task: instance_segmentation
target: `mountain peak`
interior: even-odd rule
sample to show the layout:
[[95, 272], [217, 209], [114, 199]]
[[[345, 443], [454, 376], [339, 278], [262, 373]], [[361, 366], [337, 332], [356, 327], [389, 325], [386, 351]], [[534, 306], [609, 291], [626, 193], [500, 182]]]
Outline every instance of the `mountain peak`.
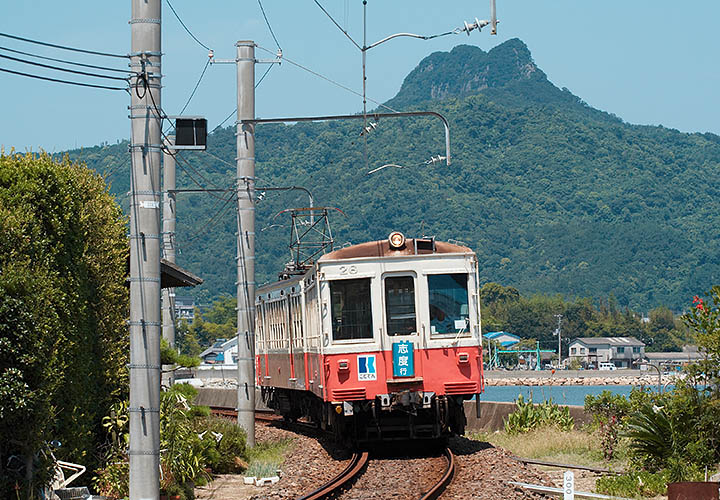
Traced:
[[456, 96], [461, 96], [480, 92], [486, 89], [502, 88], [514, 83], [533, 82], [546, 85], [551, 85], [546, 76], [536, 65], [527, 46], [517, 37], [504, 42], [487, 52], [478, 47], [467, 45], [460, 45], [447, 52], [436, 52], [423, 59], [413, 71], [406, 77], [398, 94], [387, 104], [396, 107], [402, 107], [429, 100], [438, 100]]

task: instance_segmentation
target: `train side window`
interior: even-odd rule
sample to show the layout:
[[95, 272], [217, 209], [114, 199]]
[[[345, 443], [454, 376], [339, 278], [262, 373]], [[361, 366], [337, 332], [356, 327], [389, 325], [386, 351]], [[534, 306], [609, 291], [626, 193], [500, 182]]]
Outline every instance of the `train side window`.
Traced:
[[330, 281], [333, 340], [347, 340], [372, 338], [372, 321], [370, 291], [370, 277], [361, 279], [339, 280]]
[[415, 306], [414, 277], [410, 276], [385, 277], [385, 300], [387, 324], [387, 332], [389, 336], [404, 335], [411, 335], [415, 333], [417, 329]]
[[464, 273], [451, 274], [428, 275], [429, 306], [431, 334], [456, 334], [460, 332], [468, 332], [469, 328], [468, 319], [468, 275]]

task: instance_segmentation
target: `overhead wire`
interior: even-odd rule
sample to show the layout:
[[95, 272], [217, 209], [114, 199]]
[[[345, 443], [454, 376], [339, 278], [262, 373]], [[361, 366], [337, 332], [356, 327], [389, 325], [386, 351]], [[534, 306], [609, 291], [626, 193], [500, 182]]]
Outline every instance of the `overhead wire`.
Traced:
[[17, 40], [40, 45], [65, 50], [94, 55], [127, 59], [131, 56], [128, 55], [122, 55], [76, 48], [40, 41], [0, 32], [0, 36]]
[[194, 96], [203, 78], [210, 63], [210, 59], [208, 59], [196, 84], [185, 104], [179, 113], [179, 115], [182, 115]]
[[[314, 75], [359, 97], [363, 97], [363, 94], [352, 89], [344, 85], [306, 67], [290, 59], [283, 55], [283, 60], [309, 73]], [[399, 111], [368, 97], [367, 100], [396, 114]], [[259, 49], [274, 55], [276, 53], [262, 46], [256, 45]]]
[[122, 77], [96, 74], [83, 71], [69, 69], [26, 60], [2, 54], [0, 54], [0, 58], [9, 60], [38, 67], [80, 75], [101, 78], [124, 81], [128, 81], [128, 77]]
[[197, 43], [208, 51], [212, 50], [212, 49], [200, 41], [188, 28], [179, 16], [172, 5], [169, 0], [166, 0], [166, 2], [175, 16], [176, 18], [185, 30]]
[[192, 232], [187, 235], [187, 244], [206, 234], [217, 225], [217, 224], [227, 212], [235, 206], [230, 203], [236, 198], [236, 193], [232, 192], [230, 196], [226, 198], [219, 198], [219, 200], [211, 210], [216, 211], [205, 223], [201, 225], [199, 230]]
[[0, 67], [0, 71], [21, 76], [42, 80], [79, 86], [109, 90], [129, 91], [127, 87], [115, 87], [100, 85], [90, 84], [59, 79], [47, 77], [11, 70], [4, 68]]
[[264, 73], [255, 85], [255, 87], [253, 88], [257, 89], [258, 87], [262, 82], [270, 71], [274, 66], [274, 64], [269, 64], [268, 67]]
[[[237, 112], [237, 108], [235, 108], [222, 122], [213, 129], [210, 133], [211, 134], [220, 128]], [[255, 90], [260, 85], [267, 75], [274, 66], [274, 64], [270, 64], [267, 69], [255, 85]]]
[[[201, 179], [208, 184], [218, 188], [219, 186], [205, 177], [196, 169], [190, 164], [188, 160], [181, 156], [178, 151], [173, 152], [162, 146], [162, 151], [166, 154], [173, 156], [178, 162], [177, 164], [190, 178], [199, 188], [205, 189], [205, 187], [192, 176], [182, 165], [182, 162]], [[167, 119], [167, 116], [163, 110], [158, 106], [154, 99], [153, 93], [149, 92], [150, 99], [155, 112], [162, 123], [163, 120]], [[135, 85], [136, 94], [139, 94], [137, 87], [138, 82], [142, 82], [145, 92], [148, 93], [148, 82], [146, 74], [142, 74], [136, 79], [138, 80]], [[160, 127], [160, 132], [163, 138], [166, 142], [170, 142], [167, 136], [162, 130], [162, 127]], [[214, 193], [210, 192], [211, 195], [217, 197]]]
[[340, 26], [340, 25], [319, 2], [318, 0], [314, 0], [315, 4], [320, 8], [333, 23], [355, 46], [359, 50], [363, 51], [363, 47], [362, 47], [351, 37], [347, 31]]
[[258, 0], [258, 3], [263, 16], [267, 26], [279, 50], [280, 49], [281, 51], [281, 47], [269, 22], [263, 7], [261, 0]]
[[81, 63], [73, 61], [34, 54], [32, 53], [14, 49], [8, 47], [0, 46], [0, 50], [28, 56], [30, 57], [72, 65], [107, 71], [118, 72], [126, 74], [131, 71], [127, 69], [120, 69], [103, 66]]

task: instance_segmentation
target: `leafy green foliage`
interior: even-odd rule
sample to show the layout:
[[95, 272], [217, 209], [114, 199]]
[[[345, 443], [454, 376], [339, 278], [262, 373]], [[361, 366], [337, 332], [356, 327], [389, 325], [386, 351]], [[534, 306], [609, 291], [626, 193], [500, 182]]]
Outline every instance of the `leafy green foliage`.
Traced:
[[201, 362], [200, 358], [184, 354], [179, 354], [175, 349], [170, 347], [165, 339], [161, 339], [161, 363], [164, 365], [176, 365], [179, 367], [190, 368], [198, 366]]
[[623, 475], [602, 477], [597, 479], [595, 488], [598, 493], [615, 496], [619, 496], [633, 498], [640, 496], [647, 497], [653, 497], [666, 494], [668, 479], [667, 475], [663, 472], [657, 473], [653, 473], [645, 471], [634, 471]]
[[[615, 297], [618, 305], [646, 311], [661, 304], [679, 311], [683, 297], [709, 285], [720, 263], [719, 187], [707, 179], [717, 174], [720, 161], [720, 139], [712, 134], [688, 134], [660, 127], [630, 125], [609, 114], [592, 109], [567, 90], [556, 88], [533, 62], [528, 48], [515, 38], [487, 52], [467, 45], [426, 57], [408, 77], [390, 106], [399, 110], [419, 109], [440, 112], [451, 122], [452, 165], [421, 166], [426, 159], [443, 151], [443, 131], [439, 121], [428, 118], [383, 119], [368, 139], [368, 166], [364, 160], [364, 142], [358, 140], [358, 122], [303, 123], [292, 125], [264, 124], [257, 128], [256, 155], [259, 187], [298, 185], [310, 188], [318, 205], [338, 206], [348, 215], [331, 220], [337, 244], [385, 238], [393, 230], [466, 241], [479, 255], [481, 282], [507, 283], [526, 295], [563, 293], [566, 297]], [[219, 294], [234, 294], [236, 221], [232, 208], [210, 195], [183, 195], [178, 199], [178, 262], [207, 280], [194, 294], [204, 305]], [[304, 193], [268, 191], [257, 207], [257, 282], [273, 280], [289, 257], [289, 221], [275, 215], [287, 207], [308, 206]], [[209, 135], [209, 151], [224, 161], [200, 153], [184, 156], [214, 186], [234, 186], [235, 140], [230, 126]], [[108, 175], [113, 191], [123, 197], [129, 186], [127, 143], [70, 152]], [[401, 163], [406, 169], [385, 169], [368, 176], [365, 172], [384, 163]], [[195, 187], [184, 172], [178, 172], [179, 187]]]
[[246, 465], [246, 437], [244, 432], [237, 423], [226, 418], [214, 416], [210, 416], [196, 422], [196, 429], [204, 432], [202, 440], [205, 446], [204, 453], [208, 465], [216, 475], [242, 472]]
[[594, 396], [591, 394], [586, 395], [584, 408], [586, 413], [591, 414], [593, 419], [593, 423], [598, 427], [601, 437], [603, 456], [605, 460], [612, 460], [618, 443], [618, 432], [623, 418], [627, 415], [631, 408], [630, 402], [623, 395], [615, 394], [605, 389], [601, 394]]
[[102, 178], [92, 171], [67, 159], [54, 161], [47, 155], [0, 154], [0, 364], [3, 368], [0, 380], [0, 496], [9, 498], [16, 481], [23, 490], [32, 491], [42, 484], [25, 481], [27, 477], [42, 477], [45, 471], [39, 469], [26, 475], [4, 471], [10, 455], [31, 459], [53, 439], [63, 443], [55, 453], [57, 458], [82, 463], [92, 470], [99, 459], [94, 453], [101, 445], [97, 432], [113, 401], [126, 393], [128, 345], [125, 323], [128, 297], [124, 284], [127, 244], [123, 219]]
[[505, 431], [509, 434], [525, 433], [535, 429], [546, 427], [556, 427], [563, 431], [571, 430], [574, 426], [574, 420], [571, 415], [567, 406], [561, 407], [549, 400], [545, 401], [541, 404], [533, 404], [532, 399], [525, 402], [523, 396], [519, 395], [516, 401], [517, 409], [512, 413], [508, 415], [508, 419], [505, 422]]
[[[192, 498], [193, 486], [204, 484], [210, 478], [208, 468], [213, 473], [228, 473], [241, 471], [247, 464], [246, 435], [236, 423], [229, 420], [210, 416], [208, 408], [193, 404], [198, 391], [188, 384], [176, 384], [161, 394], [160, 414], [161, 482], [160, 489], [168, 494], [175, 492], [185, 498]], [[102, 422], [113, 444], [108, 451], [104, 465], [97, 473], [94, 483], [100, 493], [112, 499], [122, 498], [127, 495], [129, 475], [127, 456], [125, 452], [128, 440], [128, 402], [124, 401], [113, 406], [111, 413]]]
[[[650, 323], [642, 323], [641, 315], [628, 309], [620, 310], [615, 299], [612, 295], [606, 300], [594, 301], [588, 298], [567, 301], [560, 295], [551, 296], [537, 295], [526, 297], [521, 295], [512, 287], [504, 287], [496, 283], [487, 283], [480, 289], [483, 327], [484, 331], [508, 331], [519, 335], [525, 339], [539, 340], [541, 348], [557, 348], [557, 338], [554, 334], [557, 324], [557, 313], [563, 316], [562, 324], [563, 352], [567, 355], [567, 343], [572, 339], [579, 337], [635, 337], [647, 344], [646, 351], [666, 350], [677, 351], [690, 342], [687, 329], [680, 322], [676, 326], [672, 313], [667, 316], [663, 313], [661, 322], [651, 311]], [[666, 335], [667, 342], [661, 344], [656, 341], [661, 332]]]

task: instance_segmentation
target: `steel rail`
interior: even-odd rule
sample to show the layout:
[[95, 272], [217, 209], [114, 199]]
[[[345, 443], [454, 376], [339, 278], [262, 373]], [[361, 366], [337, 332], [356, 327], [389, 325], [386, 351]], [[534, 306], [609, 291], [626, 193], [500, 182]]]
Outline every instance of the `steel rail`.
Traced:
[[318, 500], [330, 498], [335, 495], [338, 491], [347, 486], [349, 482], [356, 478], [365, 467], [368, 461], [369, 453], [365, 451], [354, 453], [349, 464], [342, 472], [319, 488], [311, 492], [296, 498], [296, 500]]
[[447, 462], [447, 469], [442, 477], [430, 490], [423, 494], [420, 500], [434, 500], [440, 497], [451, 483], [455, 474], [455, 460], [453, 455], [449, 448], [446, 448], [444, 452]]

